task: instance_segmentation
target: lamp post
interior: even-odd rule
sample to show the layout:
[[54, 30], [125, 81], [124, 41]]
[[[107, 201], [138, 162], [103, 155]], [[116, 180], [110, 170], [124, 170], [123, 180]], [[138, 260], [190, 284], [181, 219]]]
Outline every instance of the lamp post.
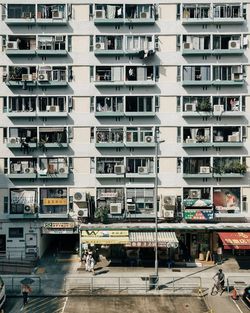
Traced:
[[157, 208], [158, 204], [158, 162], [159, 148], [159, 144], [164, 142], [166, 140], [164, 140], [159, 141], [158, 138], [159, 132], [158, 128], [155, 132], [155, 174], [154, 193], [154, 198], [155, 218], [155, 275], [155, 289], [157, 289], [158, 278], [158, 212]]

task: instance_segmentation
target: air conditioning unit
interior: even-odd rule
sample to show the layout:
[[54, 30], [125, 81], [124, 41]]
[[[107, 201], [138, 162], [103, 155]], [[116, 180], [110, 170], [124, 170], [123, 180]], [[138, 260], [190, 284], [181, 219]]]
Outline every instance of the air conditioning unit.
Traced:
[[149, 18], [149, 12], [141, 12], [140, 14], [140, 18], [146, 19], [144, 18]]
[[185, 142], [189, 144], [191, 144], [196, 143], [196, 139], [188, 138], [187, 138]]
[[243, 75], [240, 73], [233, 73], [232, 76], [232, 80], [238, 81], [236, 80], [242, 80], [243, 79]]
[[136, 210], [136, 204], [134, 203], [127, 203], [127, 211], [130, 212], [135, 212]]
[[164, 210], [163, 213], [163, 217], [166, 218], [173, 218], [174, 216], [174, 210]]
[[77, 215], [79, 218], [88, 217], [88, 208], [80, 208], [82, 209], [78, 209], [77, 214]]
[[123, 165], [115, 165], [114, 168], [114, 173], [119, 175], [120, 174], [124, 174], [125, 172], [125, 166]]
[[185, 103], [185, 111], [191, 112], [192, 110], [193, 112], [196, 111], [196, 103]]
[[122, 210], [122, 203], [110, 203], [110, 214], [121, 214]]
[[33, 79], [32, 74], [22, 74], [22, 81], [32, 81]]
[[[49, 105], [49, 110], [47, 111], [52, 112], [59, 112], [59, 106], [57, 106], [51, 105], [50, 107]], [[47, 110], [47, 107], [46, 108]]]
[[210, 172], [210, 167], [208, 166], [201, 166], [200, 169], [200, 174], [209, 174]]
[[230, 40], [228, 43], [228, 49], [240, 49], [240, 41], [238, 40]]
[[61, 166], [58, 170], [59, 174], [67, 174], [68, 172], [68, 167], [66, 166]]
[[149, 143], [154, 141], [154, 137], [152, 136], [146, 136], [145, 139], [145, 141]]
[[9, 143], [12, 144], [16, 144], [18, 141], [16, 137], [10, 137], [9, 139]]
[[31, 205], [25, 205], [24, 208], [24, 214], [31, 214], [35, 213], [35, 208], [34, 204], [29, 204]]
[[17, 42], [15, 41], [8, 41], [6, 46], [8, 50], [9, 49], [12, 49], [15, 50], [13, 49], [17, 50], [18, 48]]
[[213, 110], [215, 114], [219, 114], [219, 115], [223, 113], [224, 111], [224, 106], [222, 105], [214, 105], [213, 108]]
[[61, 36], [55, 36], [55, 41], [58, 42], [63, 42], [64, 41], [64, 37], [60, 35]]
[[228, 138], [228, 142], [239, 142], [239, 135], [238, 134], [236, 135], [229, 135]]
[[197, 189], [190, 189], [189, 192], [189, 198], [194, 199], [200, 199], [201, 197], [201, 190]]
[[105, 43], [101, 42], [103, 43], [96, 43], [95, 45], [95, 49], [98, 50], [104, 50], [105, 48]]
[[86, 193], [84, 192], [75, 192], [74, 196], [73, 197], [74, 201], [77, 202], [85, 202], [86, 200]]
[[176, 200], [175, 196], [164, 196], [163, 199], [163, 207], [166, 209], [175, 207]]
[[43, 72], [39, 72], [38, 75], [38, 81], [48, 81], [48, 74], [46, 72], [42, 71]]
[[52, 11], [52, 18], [55, 19], [62, 19], [63, 17], [63, 12], [61, 11]]
[[138, 168], [138, 173], [141, 174], [148, 174], [148, 167], [144, 167], [140, 166]]
[[186, 43], [183, 43], [183, 49], [185, 49], [189, 50], [193, 49], [193, 44], [188, 42], [184, 42]]
[[95, 13], [95, 18], [96, 18], [99, 19], [97, 18], [104, 19], [105, 17], [105, 10], [96, 10]]
[[25, 168], [24, 172], [27, 174], [33, 174], [34, 172], [34, 168]]

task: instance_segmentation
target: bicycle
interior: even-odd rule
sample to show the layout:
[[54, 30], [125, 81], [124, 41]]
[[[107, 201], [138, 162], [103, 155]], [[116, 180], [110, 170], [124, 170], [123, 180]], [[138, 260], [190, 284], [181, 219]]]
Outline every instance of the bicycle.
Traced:
[[211, 295], [217, 295], [219, 292], [221, 296], [224, 290], [224, 287], [222, 285], [219, 280], [217, 280], [214, 278], [215, 283], [214, 284], [211, 290]]

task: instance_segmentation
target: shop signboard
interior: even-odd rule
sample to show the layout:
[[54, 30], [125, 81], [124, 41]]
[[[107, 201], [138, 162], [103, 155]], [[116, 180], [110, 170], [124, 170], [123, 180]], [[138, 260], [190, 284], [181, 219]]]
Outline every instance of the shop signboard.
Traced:
[[67, 205], [67, 198], [43, 198], [43, 205]]
[[42, 229], [42, 233], [45, 234], [73, 234], [75, 233], [72, 228], [68, 229], [50, 229], [43, 227]]
[[94, 230], [90, 229], [92, 230], [82, 230], [81, 233], [81, 241], [86, 243], [99, 244], [125, 244], [130, 241], [129, 240], [128, 234], [128, 230]]
[[209, 199], [184, 199], [183, 202], [184, 207], [211, 207], [212, 205], [212, 201]]
[[217, 212], [226, 213], [236, 213], [240, 212], [240, 188], [215, 188], [213, 192], [213, 198], [215, 209]]
[[205, 221], [209, 220], [213, 220], [214, 217], [213, 210], [199, 209], [188, 209], [184, 210], [184, 219], [187, 220]]
[[51, 229], [61, 229], [66, 228], [64, 229], [74, 228], [75, 225], [74, 222], [45, 222], [44, 224], [44, 228]]

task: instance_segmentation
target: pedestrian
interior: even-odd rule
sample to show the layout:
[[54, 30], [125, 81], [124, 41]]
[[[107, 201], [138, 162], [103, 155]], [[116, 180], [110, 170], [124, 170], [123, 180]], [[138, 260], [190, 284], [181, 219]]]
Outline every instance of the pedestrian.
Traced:
[[217, 278], [218, 283], [221, 290], [221, 294], [224, 290], [225, 280], [225, 275], [222, 270], [223, 269], [219, 269], [217, 273], [214, 275], [213, 279]]
[[93, 274], [94, 276], [95, 272], [94, 269], [95, 261], [92, 254], [90, 256], [90, 261], [89, 259], [90, 265], [89, 272], [90, 270]]
[[88, 252], [86, 257], [85, 264], [85, 269], [86, 271], [90, 271], [90, 252]]
[[23, 306], [25, 306], [28, 302], [28, 296], [31, 291], [31, 288], [27, 285], [23, 284], [25, 285], [22, 285], [22, 289], [23, 301]]

